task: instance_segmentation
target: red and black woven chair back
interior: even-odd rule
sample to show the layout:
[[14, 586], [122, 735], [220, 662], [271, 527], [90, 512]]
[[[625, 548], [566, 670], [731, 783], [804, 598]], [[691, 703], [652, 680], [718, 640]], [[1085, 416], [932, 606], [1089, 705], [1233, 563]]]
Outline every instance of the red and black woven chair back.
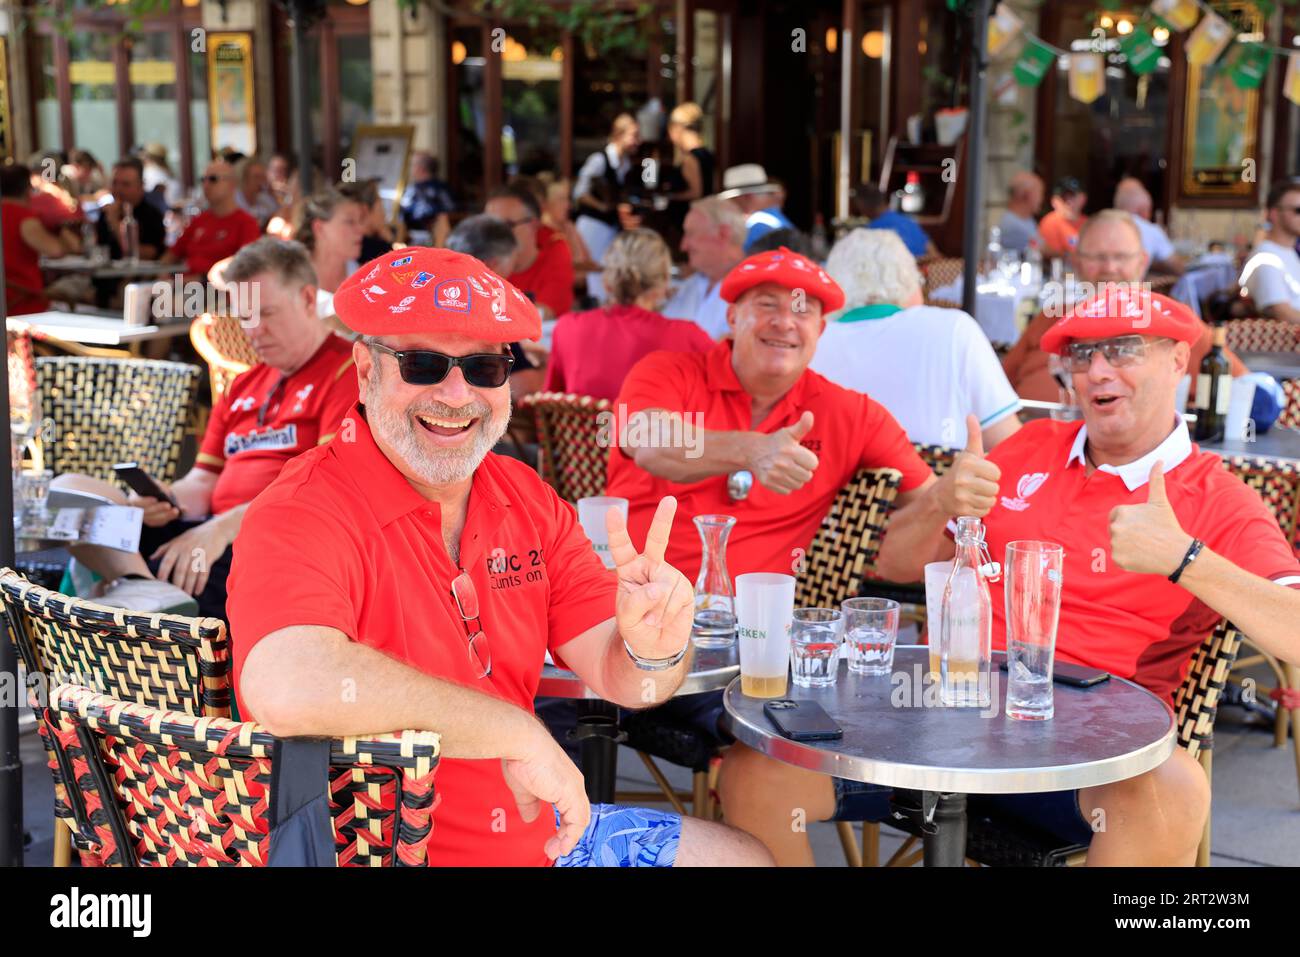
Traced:
[[[161, 710], [99, 694], [86, 687], [58, 685], [42, 715], [67, 788], [75, 844], [85, 866], [266, 866], [269, 858], [274, 738], [254, 723]], [[395, 734], [337, 740], [331, 745], [328, 802], [338, 866], [426, 866], [435, 803], [434, 779], [439, 757], [439, 736], [433, 733], [407, 731]]]
[[798, 568], [795, 601], [797, 607], [838, 607], [841, 602], [860, 594], [866, 572], [874, 568], [887, 515], [898, 489], [902, 474], [893, 469], [859, 470], [850, 483], [837, 494], [802, 560], [797, 554], [792, 555], [792, 563]]
[[519, 409], [532, 411], [536, 420], [539, 449], [539, 471], [544, 481], [551, 485], [562, 499], [574, 504], [581, 498], [603, 495], [606, 484], [606, 467], [609, 448], [613, 437], [611, 404], [608, 400], [568, 393], [543, 392], [527, 396], [519, 402]]
[[1300, 556], [1300, 467], [1294, 463], [1259, 457], [1231, 456], [1223, 459], [1223, 466], [1257, 492], [1265, 505], [1273, 515], [1287, 540]]

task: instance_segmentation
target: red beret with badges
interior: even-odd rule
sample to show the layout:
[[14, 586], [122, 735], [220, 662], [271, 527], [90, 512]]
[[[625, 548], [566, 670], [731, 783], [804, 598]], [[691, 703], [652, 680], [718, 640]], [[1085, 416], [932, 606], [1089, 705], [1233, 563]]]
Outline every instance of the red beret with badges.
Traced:
[[1133, 284], [1116, 283], [1105, 286], [1102, 294], [1075, 305], [1043, 334], [1039, 348], [1050, 354], [1062, 354], [1071, 340], [1100, 339], [1126, 335], [1139, 335], [1168, 338], [1193, 344], [1205, 333], [1202, 323], [1188, 307], [1164, 295], [1148, 292]]
[[370, 336], [447, 333], [491, 342], [510, 342], [541, 337], [541, 319], [533, 303], [518, 289], [472, 256], [441, 248], [409, 247], [393, 250], [360, 267], [341, 284], [333, 298], [334, 310], [343, 323], [357, 333]]
[[782, 246], [777, 250], [763, 252], [750, 256], [732, 269], [722, 281], [720, 295], [725, 302], [736, 302], [748, 289], [767, 283], [774, 283], [790, 290], [803, 289], [808, 295], [821, 301], [823, 314], [839, 310], [844, 305], [845, 297], [840, 286], [815, 262]]

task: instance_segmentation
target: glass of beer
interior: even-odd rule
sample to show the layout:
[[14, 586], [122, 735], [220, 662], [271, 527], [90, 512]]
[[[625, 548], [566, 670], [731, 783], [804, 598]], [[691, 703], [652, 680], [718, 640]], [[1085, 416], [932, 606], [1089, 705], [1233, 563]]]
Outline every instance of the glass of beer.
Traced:
[[579, 520], [584, 532], [592, 543], [596, 553], [606, 568], [614, 568], [614, 561], [610, 555], [608, 533], [606, 525], [606, 512], [616, 508], [621, 511], [625, 522], [628, 516], [629, 502], [626, 498], [603, 496], [578, 499], [577, 508]]
[[953, 560], [925, 564], [925, 589], [927, 620], [927, 638], [929, 653], [929, 673], [938, 681], [940, 666], [939, 640], [941, 627], [943, 596], [947, 581], [952, 572]]
[[736, 576], [736, 611], [742, 693], [750, 697], [773, 698], [784, 696], [787, 692], [795, 584], [794, 576], [772, 573], [750, 573]]

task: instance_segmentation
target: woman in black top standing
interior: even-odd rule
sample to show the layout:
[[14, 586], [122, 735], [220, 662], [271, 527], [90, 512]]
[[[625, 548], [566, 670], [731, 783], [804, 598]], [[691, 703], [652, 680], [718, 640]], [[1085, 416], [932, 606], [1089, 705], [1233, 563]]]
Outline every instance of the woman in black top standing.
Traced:
[[714, 182], [715, 156], [704, 144], [702, 136], [704, 117], [702, 110], [696, 103], [687, 101], [677, 106], [669, 115], [668, 136], [675, 149], [677, 165], [673, 166], [666, 177], [670, 201], [669, 211], [671, 220], [679, 230], [692, 201], [716, 192]]

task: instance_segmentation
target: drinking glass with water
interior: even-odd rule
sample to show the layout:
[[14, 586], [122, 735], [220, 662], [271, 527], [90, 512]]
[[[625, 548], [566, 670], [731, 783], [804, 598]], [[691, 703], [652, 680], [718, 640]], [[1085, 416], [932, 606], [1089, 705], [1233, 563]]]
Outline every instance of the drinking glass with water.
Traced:
[[840, 655], [842, 614], [838, 610], [826, 608], [803, 608], [794, 610], [792, 627], [791, 666], [793, 681], [796, 686], [810, 688], [831, 686], [836, 683]]
[[1057, 544], [1032, 541], [1018, 541], [1007, 544], [1005, 565], [1005, 593], [1007, 662], [1008, 669], [1006, 713], [1009, 717], [1030, 720], [1047, 720], [1054, 716], [1053, 666], [1061, 597], [1063, 562], [1063, 547]]
[[844, 616], [845, 640], [848, 646], [850, 672], [865, 675], [886, 675], [891, 674], [901, 606], [896, 601], [878, 598], [855, 598], [844, 601], [841, 605]]

